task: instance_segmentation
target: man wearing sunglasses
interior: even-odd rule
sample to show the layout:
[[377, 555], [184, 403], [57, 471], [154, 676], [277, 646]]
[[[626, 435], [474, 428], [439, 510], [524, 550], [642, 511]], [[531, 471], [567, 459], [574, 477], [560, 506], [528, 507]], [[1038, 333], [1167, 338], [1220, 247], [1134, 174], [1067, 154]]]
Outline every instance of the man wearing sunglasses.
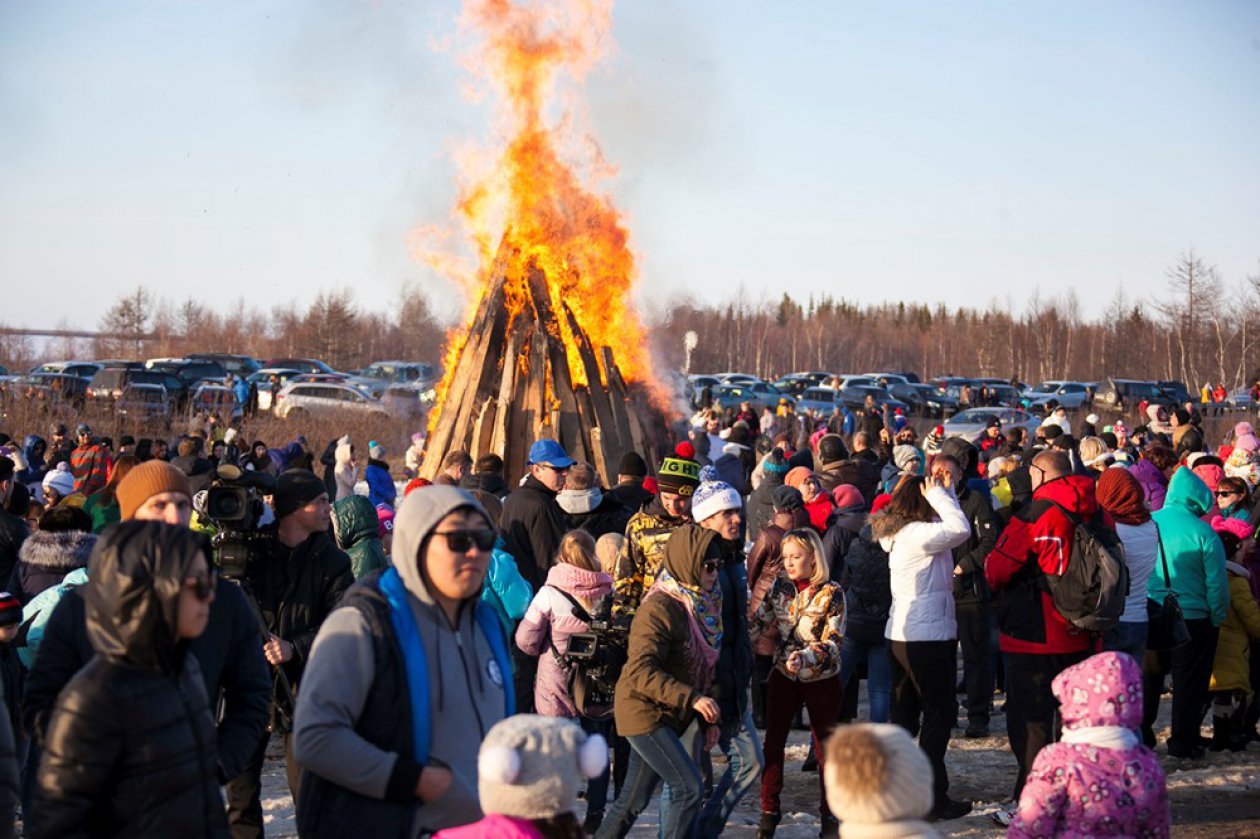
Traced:
[[325, 622], [314, 644], [299, 698], [295, 723], [295, 754], [305, 771], [297, 811], [298, 830], [303, 837], [414, 836], [470, 823], [480, 818], [477, 765], [478, 746], [494, 724], [515, 711], [507, 637], [493, 607], [479, 599], [496, 535], [485, 509], [466, 490], [434, 485], [408, 493], [395, 517], [393, 567], [366, 575]]
[[[242, 774], [265, 738], [271, 694], [270, 674], [259, 642], [259, 627], [239, 586], [219, 576], [213, 583], [214, 600], [210, 603], [207, 629], [191, 642], [190, 650], [197, 660], [212, 707], [222, 698], [223, 708], [217, 727], [216, 745], [220, 782], [226, 782]], [[63, 596], [48, 620], [34, 668], [28, 676], [24, 705], [24, 726], [41, 738], [58, 692], [94, 654], [86, 634], [85, 603], [76, 592]], [[187, 476], [165, 461], [150, 460], [133, 468], [115, 489], [122, 521], [158, 521], [187, 528], [191, 514], [191, 491]], [[256, 797], [250, 810], [248, 799], [234, 801], [229, 786], [228, 819], [234, 837], [262, 836], [262, 812]], [[38, 763], [39, 751], [32, 743], [34, 765]], [[202, 586], [210, 588], [210, 578]]]
[[724, 481], [709, 481], [699, 484], [692, 499], [691, 514], [700, 528], [713, 531], [720, 558], [716, 569], [722, 593], [723, 631], [714, 685], [721, 714], [717, 744], [728, 760], [725, 771], [714, 783], [712, 793], [702, 808], [699, 820], [699, 836], [710, 837], [720, 836], [731, 813], [748, 790], [757, 784], [764, 764], [762, 747], [753, 723], [749, 690], [753, 666], [752, 646], [747, 623], [749, 588], [740, 532], [744, 502], [736, 489]]

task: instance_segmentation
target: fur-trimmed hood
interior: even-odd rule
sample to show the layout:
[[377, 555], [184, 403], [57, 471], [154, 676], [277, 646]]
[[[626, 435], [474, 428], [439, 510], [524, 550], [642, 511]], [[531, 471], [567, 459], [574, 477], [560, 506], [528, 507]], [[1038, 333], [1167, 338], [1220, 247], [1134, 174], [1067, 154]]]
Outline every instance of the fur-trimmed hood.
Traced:
[[19, 561], [28, 565], [54, 571], [69, 571], [79, 568], [86, 568], [93, 548], [97, 540], [97, 535], [81, 531], [33, 531], [23, 543], [19, 551]]
[[916, 521], [887, 510], [883, 510], [869, 516], [869, 522], [874, 539], [878, 540], [895, 537], [905, 526]]

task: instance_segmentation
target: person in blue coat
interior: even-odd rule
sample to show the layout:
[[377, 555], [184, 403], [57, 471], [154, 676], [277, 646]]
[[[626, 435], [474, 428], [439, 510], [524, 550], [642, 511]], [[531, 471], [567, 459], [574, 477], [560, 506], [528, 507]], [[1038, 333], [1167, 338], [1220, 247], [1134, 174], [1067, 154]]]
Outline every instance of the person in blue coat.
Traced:
[[372, 440], [369, 444], [369, 460], [364, 474], [369, 490], [369, 499], [373, 506], [378, 507], [383, 504], [393, 508], [395, 503], [397, 489], [391, 477], [389, 464], [384, 460], [386, 452], [383, 446]]

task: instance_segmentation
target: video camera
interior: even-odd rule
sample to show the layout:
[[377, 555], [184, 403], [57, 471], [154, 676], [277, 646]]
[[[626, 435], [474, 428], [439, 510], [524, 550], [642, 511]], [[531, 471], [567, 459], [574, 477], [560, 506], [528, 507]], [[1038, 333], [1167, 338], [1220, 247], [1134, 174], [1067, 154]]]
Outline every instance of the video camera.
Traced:
[[217, 531], [212, 538], [213, 560], [226, 578], [239, 579], [244, 577], [253, 556], [255, 543], [265, 538], [257, 529], [264, 510], [262, 496], [273, 493], [275, 488], [275, 479], [267, 473], [242, 470], [231, 464], [219, 465], [206, 493], [203, 515], [216, 526]]
[[585, 706], [595, 707], [606, 706], [611, 707], [616, 684], [627, 661], [631, 618], [627, 616], [615, 618], [611, 617], [611, 598], [605, 598], [596, 607], [585, 632], [574, 633], [570, 636], [564, 657], [569, 665], [581, 673], [580, 697], [575, 695], [580, 711]]

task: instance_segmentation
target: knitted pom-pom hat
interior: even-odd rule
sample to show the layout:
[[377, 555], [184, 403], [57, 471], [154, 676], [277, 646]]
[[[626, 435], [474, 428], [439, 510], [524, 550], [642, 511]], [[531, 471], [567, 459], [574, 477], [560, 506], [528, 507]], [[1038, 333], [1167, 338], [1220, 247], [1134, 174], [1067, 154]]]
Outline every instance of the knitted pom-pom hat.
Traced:
[[[834, 814], [841, 819], [845, 828], [913, 822], [924, 818], [933, 806], [933, 774], [926, 756], [902, 727], [888, 724], [858, 724], [838, 727], [827, 742], [824, 777], [827, 800]], [[912, 833], [897, 833], [888, 835], [934, 835], [919, 831]]]
[[492, 727], [481, 744], [478, 762], [480, 806], [486, 814], [499, 814], [520, 819], [543, 819], [577, 811], [577, 792], [585, 786], [584, 780], [600, 776], [608, 762], [608, 744], [599, 734], [587, 735], [575, 722], [562, 718], [521, 714], [504, 719]]

